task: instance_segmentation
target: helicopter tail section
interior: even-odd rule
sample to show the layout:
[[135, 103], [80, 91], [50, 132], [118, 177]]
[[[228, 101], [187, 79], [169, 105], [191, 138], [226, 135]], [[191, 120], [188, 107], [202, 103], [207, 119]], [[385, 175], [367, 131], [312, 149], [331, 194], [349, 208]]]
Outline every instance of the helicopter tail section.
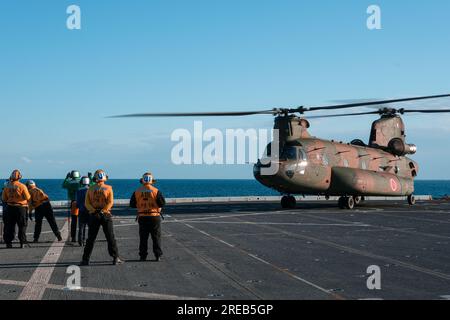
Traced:
[[414, 190], [414, 182], [412, 178], [400, 177], [391, 173], [375, 172], [359, 169], [339, 167], [334, 167], [332, 170], [330, 190], [329, 195], [340, 195], [344, 194], [348, 195], [369, 196], [407, 196], [413, 194]]

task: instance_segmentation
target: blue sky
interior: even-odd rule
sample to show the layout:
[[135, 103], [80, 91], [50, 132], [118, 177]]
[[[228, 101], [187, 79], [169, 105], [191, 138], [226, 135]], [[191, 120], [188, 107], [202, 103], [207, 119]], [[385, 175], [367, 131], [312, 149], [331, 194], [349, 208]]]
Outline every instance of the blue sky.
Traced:
[[[383, 98], [450, 93], [450, 18], [450, 1], [269, 1], [265, 0], [189, 1], [101, 1], [71, 0], [45, 1], [1, 0], [0, 5], [0, 102], [2, 139], [0, 155], [0, 176], [7, 177], [13, 168], [20, 168], [28, 178], [60, 178], [73, 168], [86, 172], [102, 167], [114, 178], [136, 178], [149, 169], [159, 178], [252, 178], [250, 165], [218, 166], [176, 166], [171, 163], [170, 152], [174, 144], [169, 137], [175, 128], [193, 128], [193, 119], [106, 119], [110, 115], [139, 112], [248, 110], [287, 106], [328, 104], [337, 100], [369, 98]], [[428, 116], [406, 116], [408, 142], [418, 144], [419, 152], [414, 158], [421, 164], [421, 179], [450, 179], [449, 163], [450, 115]], [[367, 141], [371, 122], [376, 119], [369, 116], [350, 119], [312, 120], [311, 133], [321, 137], [348, 141], [358, 137]], [[249, 118], [205, 119], [204, 126], [213, 128], [271, 128], [271, 116], [257, 116]], [[370, 31], [366, 28], [366, 8], [372, 4], [380, 5], [382, 12], [382, 30]], [[66, 8], [72, 4], [80, 5], [82, 14], [82, 30], [66, 29]], [[425, 103], [420, 106], [450, 107], [450, 99]]]

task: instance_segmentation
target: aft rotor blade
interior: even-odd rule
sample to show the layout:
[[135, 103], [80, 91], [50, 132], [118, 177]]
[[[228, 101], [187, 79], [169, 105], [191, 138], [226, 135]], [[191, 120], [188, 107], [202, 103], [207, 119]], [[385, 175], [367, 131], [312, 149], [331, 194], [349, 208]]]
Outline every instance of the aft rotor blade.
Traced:
[[397, 110], [401, 113], [450, 113], [450, 109], [432, 109], [428, 110], [426, 109], [422, 110], [404, 109], [399, 109], [401, 110]]
[[364, 102], [360, 102], [352, 103], [337, 105], [323, 106], [305, 108], [302, 110], [307, 111], [330, 110], [351, 108], [386, 104], [397, 103], [411, 101], [423, 100], [441, 98], [450, 97], [450, 94], [443, 94], [445, 95], [440, 95], [426, 96], [406, 98], [399, 99], [383, 100]]
[[171, 113], [141, 113], [113, 116], [109, 118], [130, 118], [151, 117], [216, 117], [221, 116], [225, 117], [230, 116], [245, 116], [263, 114], [268, 114], [272, 115], [278, 113], [274, 110], [264, 110], [260, 111], [247, 111], [225, 112], [205, 112]]
[[372, 115], [377, 114], [375, 115], [390, 114], [395, 114], [400, 113], [398, 114], [411, 113], [427, 113], [431, 114], [436, 113], [450, 113], [450, 109], [436, 109], [424, 110], [402, 109], [396, 110], [398, 109], [380, 109], [376, 111], [366, 112], [355, 113], [337, 114], [329, 115], [309, 116], [306, 118], [311, 119], [329, 118], [340, 117], [355, 116], [368, 115]]

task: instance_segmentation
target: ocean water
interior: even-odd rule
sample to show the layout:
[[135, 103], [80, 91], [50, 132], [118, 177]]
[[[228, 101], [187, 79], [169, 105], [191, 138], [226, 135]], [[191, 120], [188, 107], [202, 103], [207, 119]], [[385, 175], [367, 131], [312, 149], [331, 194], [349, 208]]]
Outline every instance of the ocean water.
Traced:
[[[156, 187], [160, 189], [166, 197], [171, 198], [200, 197], [215, 197], [238, 196], [275, 196], [280, 194], [263, 186], [255, 180], [163, 180], [157, 180]], [[431, 195], [436, 198], [446, 195], [450, 195], [450, 181], [430, 180], [418, 180], [415, 185], [416, 189], [415, 195]], [[37, 185], [45, 191], [53, 201], [66, 200], [67, 196], [66, 191], [61, 188], [62, 180], [42, 180], [36, 179]], [[116, 199], [125, 199], [130, 198], [135, 189], [139, 187], [139, 180], [110, 180], [108, 183], [113, 186]]]

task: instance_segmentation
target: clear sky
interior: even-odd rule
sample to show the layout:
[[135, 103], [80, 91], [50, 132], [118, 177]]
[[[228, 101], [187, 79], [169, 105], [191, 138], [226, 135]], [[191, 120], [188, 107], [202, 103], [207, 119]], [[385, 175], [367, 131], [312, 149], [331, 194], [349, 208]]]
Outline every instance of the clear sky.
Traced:
[[[302, 105], [318, 105], [340, 100], [370, 98], [383, 98], [450, 93], [450, 2], [446, 0], [422, 1], [379, 1], [349, 0], [345, 1], [191, 0], [94, 1], [90, 0], [0, 1], [0, 123], [2, 134], [0, 153], [0, 176], [7, 177], [13, 168], [20, 168], [28, 178], [62, 178], [70, 170], [92, 171], [99, 167], [106, 169], [112, 178], [136, 178], [149, 169], [159, 178], [252, 178], [252, 170], [250, 165], [216, 166], [176, 166], [171, 163], [170, 152], [175, 143], [170, 141], [170, 133], [177, 128], [193, 129], [193, 119], [106, 119], [110, 115], [140, 112], [249, 110]], [[450, 115], [426, 116], [413, 115], [404, 117], [409, 142], [418, 144], [419, 152], [414, 158], [421, 164], [421, 179], [449, 179]], [[373, 116], [312, 121], [311, 133], [319, 137], [348, 141], [358, 137], [367, 141]], [[248, 118], [205, 119], [204, 126], [208, 128], [271, 128], [271, 116], [256, 116]], [[366, 28], [367, 6], [378, 4], [382, 11], [382, 30], [371, 31]], [[71, 3], [81, 7], [81, 30], [68, 30], [66, 9]], [[425, 103], [420, 107], [450, 107], [450, 100]]]

